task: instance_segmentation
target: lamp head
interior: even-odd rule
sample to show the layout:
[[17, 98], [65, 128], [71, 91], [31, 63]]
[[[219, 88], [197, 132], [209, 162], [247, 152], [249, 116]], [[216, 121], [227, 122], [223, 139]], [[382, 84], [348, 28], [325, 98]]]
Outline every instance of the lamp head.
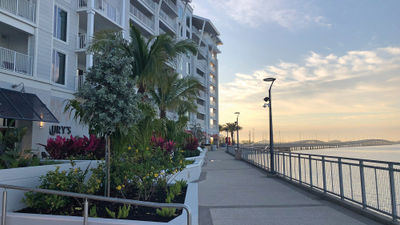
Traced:
[[264, 100], [265, 102], [269, 102], [270, 98], [269, 97], [265, 97]]
[[240, 113], [241, 112], [236, 112], [233, 114], [235, 114], [239, 115]]
[[264, 78], [263, 81], [268, 82], [273, 82], [277, 79], [275, 78], [269, 77], [271, 78]]

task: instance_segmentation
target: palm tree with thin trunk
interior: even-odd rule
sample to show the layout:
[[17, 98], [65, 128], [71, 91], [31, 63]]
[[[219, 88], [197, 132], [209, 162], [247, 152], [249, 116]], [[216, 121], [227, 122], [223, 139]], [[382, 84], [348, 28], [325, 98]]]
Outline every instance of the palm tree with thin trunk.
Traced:
[[162, 119], [166, 118], [166, 114], [167, 110], [176, 111], [182, 111], [178, 114], [183, 114], [187, 111], [195, 111], [196, 109], [195, 101], [198, 95], [201, 88], [201, 85], [199, 81], [193, 77], [188, 76], [180, 79], [177, 73], [168, 70], [165, 74], [158, 75], [154, 82], [154, 88], [149, 89], [150, 96], [157, 106], [159, 110], [159, 115]]
[[130, 33], [130, 41], [125, 40], [120, 33], [121, 32], [109, 31], [97, 33], [94, 38], [91, 48], [100, 49], [106, 44], [104, 43], [118, 41], [119, 43], [119, 48], [124, 49], [124, 55], [121, 57], [131, 57], [135, 60], [132, 61], [132, 78], [137, 78], [137, 84], [138, 92], [142, 94], [148, 91], [151, 87], [156, 79], [156, 75], [164, 71], [167, 66], [166, 63], [171, 62], [176, 62], [176, 61], [180, 55], [190, 53], [195, 54], [197, 51], [197, 46], [193, 41], [188, 39], [179, 41], [170, 35], [168, 34], [164, 34], [146, 39], [136, 27], [131, 26]]
[[240, 125], [239, 128], [235, 122], [233, 123], [226, 123], [225, 126], [227, 130], [227, 132], [229, 132], [230, 133], [232, 142], [233, 142], [234, 138], [234, 132], [237, 132], [237, 130], [241, 130], [242, 128]]

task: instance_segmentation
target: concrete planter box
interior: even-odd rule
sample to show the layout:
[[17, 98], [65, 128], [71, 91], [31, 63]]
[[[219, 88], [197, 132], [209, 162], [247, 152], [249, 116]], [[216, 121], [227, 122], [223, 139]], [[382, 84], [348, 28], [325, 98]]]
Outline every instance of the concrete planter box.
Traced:
[[195, 162], [189, 165], [187, 165], [185, 169], [178, 173], [173, 175], [168, 179], [168, 183], [175, 183], [176, 181], [183, 180], [187, 181], [189, 183], [196, 181], [200, 178], [201, 170], [203, 165], [205, 161], [205, 157], [207, 152], [207, 149], [203, 149], [200, 154], [199, 156], [186, 158], [184, 159], [189, 160], [194, 160]]
[[[83, 217], [71, 216], [61, 216], [51, 215], [35, 214], [19, 213], [7, 212], [7, 225], [54, 225], [54, 224], [61, 225], [83, 225]], [[145, 225], [183, 225], [187, 224], [187, 215], [184, 210], [183, 213], [179, 216], [169, 222], [151, 222], [147, 221], [125, 220], [114, 219], [92, 218], [88, 218], [89, 225]], [[192, 216], [192, 225], [198, 225], [198, 183], [189, 183], [185, 199], [185, 204], [189, 206], [191, 210]]]
[[[36, 187], [40, 185], [40, 181], [39, 177], [46, 174], [49, 171], [54, 171], [59, 166], [61, 171], [71, 169], [71, 165], [69, 161], [65, 161], [63, 160], [61, 164], [47, 165], [30, 167], [26, 167], [7, 169], [0, 169], [0, 183], [5, 184], [27, 187]], [[12, 211], [19, 210], [25, 207], [24, 203], [21, 201], [24, 197], [24, 192], [16, 190], [7, 190], [8, 198], [7, 210]], [[86, 169], [89, 163], [91, 167], [97, 166], [97, 161], [81, 160], [83, 161], [76, 161], [76, 166], [82, 169]], [[2, 202], [2, 194], [0, 194], [0, 202]], [[0, 203], [0, 211], [2, 207]]]

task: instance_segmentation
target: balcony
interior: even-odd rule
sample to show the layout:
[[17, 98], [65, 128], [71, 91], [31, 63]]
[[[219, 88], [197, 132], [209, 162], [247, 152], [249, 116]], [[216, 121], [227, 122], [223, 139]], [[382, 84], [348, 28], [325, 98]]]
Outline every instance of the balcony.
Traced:
[[[99, 12], [99, 14], [100, 14], [109, 19], [115, 23], [119, 25], [121, 25], [121, 14], [119, 8], [116, 6], [112, 5], [112, 3], [116, 3], [118, 1], [99, 0], [95, 0], [95, 10]], [[86, 8], [87, 6], [87, 0], [77, 0], [77, 5], [79, 9]]]
[[0, 0], [0, 8], [15, 15], [23, 18], [30, 21], [31, 22], [35, 22], [36, 18], [36, 0]]
[[85, 49], [87, 45], [87, 35], [85, 34], [79, 34], [77, 37], [77, 47], [78, 51], [80, 49]]
[[33, 66], [33, 58], [30, 56], [8, 49], [0, 47], [0, 69], [18, 73], [21, 74], [28, 75], [32, 76]]
[[214, 85], [218, 84], [217, 83], [215, 78], [211, 77], [210, 78], [210, 83]]
[[168, 28], [172, 30], [175, 34], [176, 33], [177, 27], [177, 25], [175, 19], [174, 19], [167, 15], [164, 11], [160, 10], [159, 17], [160, 15], [161, 21], [162, 21], [166, 24]]
[[201, 31], [200, 31], [197, 29], [193, 27], [192, 32], [193, 30], [193, 34], [197, 35], [200, 39], [201, 36]]
[[148, 7], [154, 11], [156, 8], [156, 3], [152, 0], [139, 0], [139, 2], [144, 3], [144, 5]]
[[154, 18], [151, 18], [151, 19], [148, 17], [146, 15], [136, 8], [131, 4], [130, 7], [130, 12], [133, 16], [134, 17], [142, 23], [148, 28], [153, 31], [155, 27], [155, 23]]
[[207, 63], [203, 60], [197, 60], [197, 67], [203, 71], [204, 72], [208, 71], [207, 70]]
[[176, 4], [175, 4], [170, 0], [164, 0], [164, 1], [173, 12], [174, 10], [174, 12], [177, 16], [177, 8]]
[[214, 101], [210, 101], [209, 105], [210, 103], [210, 107], [215, 108], [216, 108], [216, 102]]
[[198, 50], [201, 55], [202, 53], [202, 57], [203, 55], [205, 59], [207, 56], [207, 51], [206, 47], [199, 47]]

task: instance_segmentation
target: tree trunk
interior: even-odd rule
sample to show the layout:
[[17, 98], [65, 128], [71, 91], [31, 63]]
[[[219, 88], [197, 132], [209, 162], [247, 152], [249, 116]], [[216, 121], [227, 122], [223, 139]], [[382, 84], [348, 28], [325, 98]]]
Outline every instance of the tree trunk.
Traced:
[[161, 119], [165, 119], [166, 117], [166, 110], [164, 109], [160, 109], [160, 114], [159, 114]]
[[108, 135], [106, 135], [106, 147], [105, 151], [106, 163], [106, 177], [105, 182], [106, 180], [105, 189], [105, 196], [110, 197], [110, 136]]

